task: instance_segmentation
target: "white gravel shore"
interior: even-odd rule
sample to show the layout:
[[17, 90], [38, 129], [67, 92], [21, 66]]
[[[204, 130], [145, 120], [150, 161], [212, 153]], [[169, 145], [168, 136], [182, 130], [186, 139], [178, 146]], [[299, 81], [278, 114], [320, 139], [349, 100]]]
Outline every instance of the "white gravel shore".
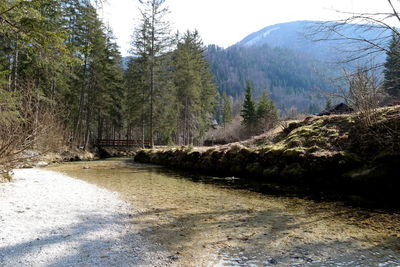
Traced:
[[129, 266], [156, 266], [165, 265], [164, 256], [158, 254], [157, 250], [145, 243], [135, 231], [129, 220], [134, 215], [128, 204], [119, 199], [117, 194], [55, 172], [39, 169], [16, 170], [11, 183], [0, 184], [0, 266]]

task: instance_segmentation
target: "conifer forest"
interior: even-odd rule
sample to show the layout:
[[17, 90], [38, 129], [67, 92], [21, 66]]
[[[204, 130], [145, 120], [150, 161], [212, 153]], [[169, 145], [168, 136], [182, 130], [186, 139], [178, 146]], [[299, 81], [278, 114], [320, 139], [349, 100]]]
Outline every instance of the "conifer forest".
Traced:
[[19, 135], [20, 131], [31, 135], [45, 124], [49, 127], [60, 127], [63, 133], [62, 140], [68, 144], [86, 148], [99, 139], [124, 139], [149, 140], [152, 144], [179, 144], [200, 143], [214, 119], [217, 95], [214, 80], [204, 55], [205, 48], [198, 33], [192, 30], [181, 34], [172, 32], [165, 15], [168, 11], [161, 0], [153, 1], [144, 1], [141, 6], [140, 25], [132, 32], [131, 54], [125, 70], [112, 30], [103, 23], [98, 14], [99, 3], [87, 0], [70, 0], [66, 1], [52, 0], [14, 1], [8, 0], [0, 2], [0, 105], [1, 109], [0, 118], [2, 125], [9, 125], [13, 130], [2, 128], [2, 135], [6, 135], [5, 131]]

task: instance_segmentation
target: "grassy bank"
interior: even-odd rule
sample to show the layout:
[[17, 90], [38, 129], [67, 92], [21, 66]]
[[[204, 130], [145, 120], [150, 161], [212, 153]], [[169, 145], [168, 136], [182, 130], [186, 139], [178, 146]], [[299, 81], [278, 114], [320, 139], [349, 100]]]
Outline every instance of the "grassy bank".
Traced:
[[259, 179], [260, 181], [283, 186], [280, 188], [295, 188], [306, 192], [321, 193], [331, 196], [373, 203], [380, 203], [391, 206], [399, 206], [400, 200], [397, 191], [400, 184], [397, 178], [400, 167], [400, 106], [380, 109], [367, 115], [354, 114], [316, 117], [310, 117], [300, 122], [294, 122], [287, 125], [279, 132], [270, 135], [266, 134], [246, 141], [227, 145], [207, 148], [201, 147], [170, 147], [139, 151], [135, 158], [136, 162], [159, 164], [176, 168], [224, 176], [236, 176], [248, 179]]

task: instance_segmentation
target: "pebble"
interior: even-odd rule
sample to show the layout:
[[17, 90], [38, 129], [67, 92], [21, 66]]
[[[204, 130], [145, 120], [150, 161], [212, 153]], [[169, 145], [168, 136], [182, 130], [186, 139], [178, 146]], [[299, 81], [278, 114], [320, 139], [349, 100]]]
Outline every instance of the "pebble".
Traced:
[[20, 169], [15, 171], [12, 183], [0, 184], [0, 209], [1, 213], [0, 228], [0, 267], [27, 266], [136, 266], [140, 265], [149, 266], [158, 265], [163, 267], [168, 260], [166, 255], [136, 233], [129, 219], [129, 215], [134, 217], [133, 208], [127, 203], [119, 199], [117, 194], [79, 180], [71, 178], [62, 174], [42, 169]]
[[274, 258], [270, 258], [268, 261], [269, 264], [278, 264], [278, 263]]

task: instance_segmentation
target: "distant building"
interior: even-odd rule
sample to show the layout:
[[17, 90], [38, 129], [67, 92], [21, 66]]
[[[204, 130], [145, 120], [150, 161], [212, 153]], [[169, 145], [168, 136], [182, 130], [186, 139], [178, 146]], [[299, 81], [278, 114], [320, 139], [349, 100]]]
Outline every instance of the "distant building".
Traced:
[[345, 114], [354, 112], [354, 110], [346, 104], [344, 103], [340, 103], [331, 108], [327, 110], [325, 110], [319, 113], [318, 116], [329, 115], [341, 114]]

